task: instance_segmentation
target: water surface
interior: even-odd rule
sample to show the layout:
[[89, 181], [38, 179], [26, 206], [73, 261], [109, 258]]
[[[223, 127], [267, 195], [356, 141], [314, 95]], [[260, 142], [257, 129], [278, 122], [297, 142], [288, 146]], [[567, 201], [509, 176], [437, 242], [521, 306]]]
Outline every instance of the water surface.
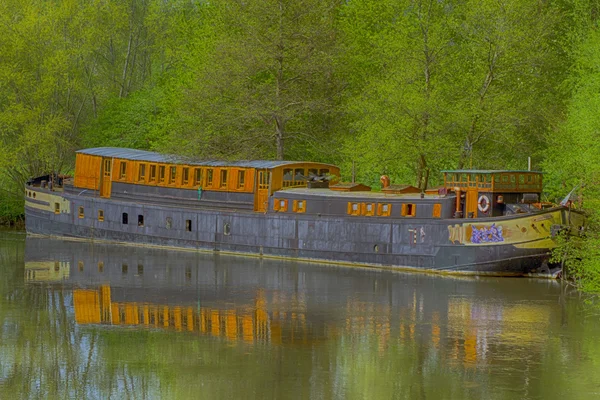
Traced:
[[588, 304], [578, 294], [554, 281], [504, 278], [458, 278], [208, 254], [30, 238], [18, 232], [0, 232], [0, 398], [229, 399], [575, 399], [600, 398], [600, 312]]

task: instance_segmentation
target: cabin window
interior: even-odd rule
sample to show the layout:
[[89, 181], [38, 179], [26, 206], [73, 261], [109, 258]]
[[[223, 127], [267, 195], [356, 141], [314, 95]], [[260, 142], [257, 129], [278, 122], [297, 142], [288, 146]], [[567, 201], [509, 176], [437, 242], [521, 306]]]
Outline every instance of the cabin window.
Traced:
[[293, 170], [289, 168], [287, 168], [283, 170], [283, 185], [284, 187], [288, 187], [293, 185]]
[[128, 264], [122, 264], [122, 275], [127, 275], [128, 273]]
[[319, 171], [319, 175], [324, 176], [324, 175], [328, 175], [330, 171], [330, 170], [326, 168], [324, 169], [320, 169]]
[[416, 214], [416, 205], [414, 204], [402, 204], [402, 206], [401, 215], [405, 217], [414, 217]]
[[160, 164], [158, 171], [159, 171], [159, 175], [158, 180], [159, 178], [159, 183], [164, 183], [165, 181], [165, 166], [161, 165]]
[[521, 185], [525, 183], [525, 179], [524, 175], [520, 174], [519, 177], [519, 184]]
[[142, 264], [138, 264], [137, 269], [137, 275], [143, 275], [144, 268]]
[[391, 208], [392, 208], [391, 204], [383, 204], [379, 203], [378, 205], [377, 203], [377, 215], [380, 216], [390, 216], [391, 214]]
[[54, 210], [55, 214], [59, 214], [60, 212], [60, 203], [56, 202], [54, 204]]
[[259, 188], [262, 189], [268, 189], [270, 173], [269, 173], [266, 171], [259, 171], [259, 180], [258, 178], [259, 184]]
[[138, 181], [140, 181], [141, 182], [145, 180], [146, 172], [146, 164], [139, 164], [139, 170]]
[[347, 213], [350, 215], [360, 215], [360, 211], [361, 207], [360, 208], [360, 203], [348, 202], [347, 209]]
[[206, 184], [207, 187], [212, 187], [213, 181], [213, 169], [207, 169]]
[[[224, 235], [229, 236], [231, 233], [231, 228], [229, 223], [225, 223], [224, 226], [223, 231]], [[287, 203], [286, 206], [287, 208]]]
[[182, 185], [188, 185], [189, 181], [189, 168], [185, 167], [183, 168], [182, 169]]
[[106, 176], [110, 176], [111, 170], [111, 160], [109, 159], [105, 159], [104, 162], [104, 175]]
[[194, 173], [194, 186], [200, 186], [202, 181], [202, 169], [200, 168], [195, 168]]
[[305, 170], [301, 168], [294, 170], [294, 184], [297, 185], [301, 185], [306, 179], [304, 175], [305, 175]]
[[99, 211], [98, 209], [98, 221], [103, 222], [104, 220], [104, 211], [100, 209]]
[[82, 261], [78, 261], [78, 270], [79, 272], [83, 272], [84, 268], [84, 262]]
[[441, 216], [441, 204], [439, 203], [437, 203], [433, 205], [433, 207], [432, 216], [435, 218], [440, 218]]
[[192, 221], [188, 219], [188, 220], [185, 221], [185, 227], [187, 232], [191, 232], [192, 230]]
[[532, 175], [527, 175], [527, 182], [530, 183], [533, 181], [532, 177], [533, 179]]
[[237, 188], [239, 189], [243, 189], [245, 185], [245, 171], [243, 170], [239, 170], [238, 173], [238, 177]]
[[82, 219], [83, 217], [84, 219], [84, 207], [82, 206], [81, 205], [78, 209], [78, 218]]
[[318, 176], [319, 175], [318, 170], [319, 169], [313, 168], [309, 168], [308, 171], [308, 176], [310, 177], [314, 176]]
[[274, 210], [278, 211], [283, 212], [287, 211], [288, 204], [288, 200], [286, 199], [274, 199], [273, 208]]
[[502, 183], [508, 183], [508, 175], [502, 175]]
[[128, 213], [122, 213], [122, 224], [128, 224]]
[[227, 170], [221, 170], [220, 173], [220, 188], [226, 188], [227, 186]]
[[172, 217], [167, 217], [166, 220], [166, 229], [171, 229], [172, 227]]
[[126, 178], [127, 162], [125, 161], [121, 161], [120, 164], [120, 175], [119, 175], [121, 180], [125, 180]]
[[515, 185], [514, 184], [516, 183], [516, 179], [515, 175], [511, 174], [510, 177], [511, 184]]
[[293, 203], [293, 210], [294, 212], [303, 213], [306, 211], [306, 201], [304, 200], [294, 200]]
[[500, 175], [494, 175], [493, 178], [495, 183], [500, 183]]
[[375, 204], [373, 203], [366, 203], [364, 209], [364, 215], [369, 216], [374, 216], [375, 214]]
[[177, 170], [175, 166], [171, 166], [170, 168], [169, 179], [169, 184], [175, 184], [176, 178], [176, 170]]
[[155, 182], [156, 180], [156, 165], [150, 165], [149, 174], [149, 182]]
[[97, 265], [98, 267], [98, 272], [102, 273], [104, 269], [104, 264], [101, 260], [100, 263], [99, 261]]
[[138, 226], [143, 227], [144, 225], [144, 216], [142, 215], [138, 215]]

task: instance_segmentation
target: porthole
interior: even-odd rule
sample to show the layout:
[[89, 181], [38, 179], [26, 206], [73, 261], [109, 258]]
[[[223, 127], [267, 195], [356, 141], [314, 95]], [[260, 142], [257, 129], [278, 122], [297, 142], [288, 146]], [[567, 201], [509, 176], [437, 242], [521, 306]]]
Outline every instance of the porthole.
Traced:
[[225, 223], [224, 226], [224, 230], [223, 228], [224, 235], [230, 235], [231, 231], [230, 233], [230, 225], [229, 223]]
[[376, 253], [380, 252], [379, 251], [379, 248], [377, 244], [376, 243], [373, 247], [373, 251]]

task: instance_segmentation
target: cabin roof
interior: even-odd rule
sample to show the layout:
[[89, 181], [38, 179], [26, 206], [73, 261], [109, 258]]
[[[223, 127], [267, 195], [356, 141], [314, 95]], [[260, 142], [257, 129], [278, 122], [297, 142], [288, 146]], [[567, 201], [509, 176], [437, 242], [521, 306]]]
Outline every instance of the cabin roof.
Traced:
[[418, 200], [418, 201], [425, 200], [429, 201], [437, 199], [454, 197], [454, 195], [444, 196], [440, 196], [436, 194], [425, 194], [422, 199], [420, 193], [391, 193], [367, 191], [338, 191], [325, 188], [286, 188], [273, 193], [276, 198], [284, 198], [289, 194], [305, 196], [333, 197], [340, 198], [360, 198], [365, 201], [374, 200], [374, 201], [386, 199], [392, 200], [395, 199]]
[[[263, 169], [269, 169], [289, 165], [304, 163], [313, 163], [304, 161], [256, 160], [231, 161], [221, 160], [197, 160], [175, 155], [167, 155], [155, 152], [133, 149], [113, 147], [100, 147], [78, 150], [77, 153], [104, 157], [111, 157], [137, 161], [144, 161], [160, 163], [173, 163], [191, 165], [219, 167], [239, 167]], [[313, 164], [317, 164], [335, 167], [334, 165], [315, 162]]]
[[469, 173], [482, 174], [505, 173], [527, 173], [544, 174], [540, 171], [520, 170], [489, 170], [467, 169], [460, 169], [458, 170], [442, 170], [441, 173]]

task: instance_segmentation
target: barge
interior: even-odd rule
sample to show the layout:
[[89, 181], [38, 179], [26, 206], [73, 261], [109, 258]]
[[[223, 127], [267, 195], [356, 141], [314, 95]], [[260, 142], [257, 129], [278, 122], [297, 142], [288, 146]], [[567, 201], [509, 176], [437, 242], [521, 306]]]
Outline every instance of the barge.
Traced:
[[551, 276], [554, 271], [549, 262], [551, 250], [556, 246], [554, 237], [560, 230], [583, 227], [583, 216], [564, 206], [540, 204], [543, 176], [541, 172], [498, 170], [464, 170], [444, 171], [444, 184], [439, 190], [426, 192], [410, 186], [390, 185], [388, 177], [382, 176], [383, 190], [374, 192], [364, 185], [336, 183], [341, 171], [334, 165], [312, 162], [276, 161], [197, 161], [146, 151], [107, 147], [77, 151], [74, 177], [50, 176], [33, 179], [25, 187], [26, 230], [31, 234], [137, 245], [160, 246], [268, 257], [278, 257], [405, 270], [478, 275], [525, 276], [541, 274]]

